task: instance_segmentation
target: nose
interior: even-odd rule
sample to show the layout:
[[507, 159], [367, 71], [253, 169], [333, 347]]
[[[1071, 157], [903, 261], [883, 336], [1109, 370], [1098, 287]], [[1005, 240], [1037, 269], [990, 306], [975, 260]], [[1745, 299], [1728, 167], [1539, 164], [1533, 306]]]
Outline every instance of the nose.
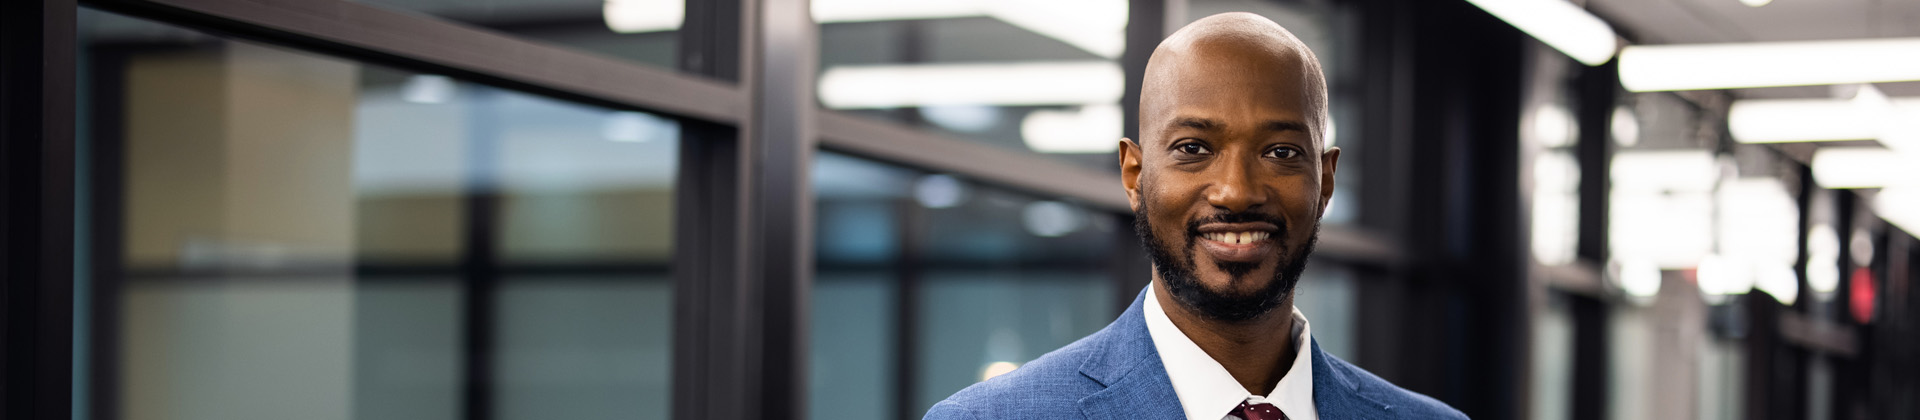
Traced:
[[1242, 212], [1258, 208], [1269, 200], [1269, 191], [1261, 183], [1258, 174], [1259, 161], [1255, 160], [1224, 161], [1213, 174], [1214, 181], [1209, 188], [1206, 198], [1211, 206], [1233, 213]]

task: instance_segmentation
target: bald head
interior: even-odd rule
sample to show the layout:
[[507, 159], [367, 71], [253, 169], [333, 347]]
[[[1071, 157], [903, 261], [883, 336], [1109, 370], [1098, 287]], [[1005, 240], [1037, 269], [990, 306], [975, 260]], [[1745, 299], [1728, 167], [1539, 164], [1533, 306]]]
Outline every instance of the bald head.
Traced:
[[1209, 16], [1187, 25], [1163, 41], [1149, 59], [1142, 87], [1139, 133], [1143, 142], [1168, 141], [1162, 135], [1168, 128], [1185, 123], [1175, 110], [1198, 107], [1204, 112], [1229, 112], [1231, 108], [1267, 104], [1296, 111], [1292, 122], [1303, 123], [1316, 149], [1324, 149], [1328, 116], [1326, 83], [1317, 57], [1299, 38], [1272, 21], [1252, 13], [1234, 12]]

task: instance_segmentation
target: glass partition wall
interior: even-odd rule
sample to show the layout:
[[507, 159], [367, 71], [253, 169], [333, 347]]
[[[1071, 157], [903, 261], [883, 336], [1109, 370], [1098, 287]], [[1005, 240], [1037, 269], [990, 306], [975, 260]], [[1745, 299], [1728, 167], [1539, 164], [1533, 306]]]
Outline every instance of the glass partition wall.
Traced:
[[164, 419], [276, 418], [461, 419], [473, 398], [489, 399], [489, 418], [667, 418], [671, 376], [673, 207], [678, 124], [653, 114], [612, 110], [266, 45], [84, 8], [79, 15], [84, 96], [79, 117], [87, 121], [81, 156], [88, 166], [95, 307], [95, 361], [113, 387], [92, 395], [120, 417]]
[[[819, 135], [831, 153], [796, 163], [802, 184], [771, 185], [771, 163], [749, 158], [791, 138], [756, 130], [781, 114], [810, 115], [811, 95], [795, 106], [748, 99], [776, 89], [774, 64], [758, 50], [779, 12], [804, 23], [815, 13], [756, 2], [511, 2], [327, 1], [296, 3], [101, 1], [74, 5], [74, 145], [75, 247], [72, 393], [74, 418], [506, 419], [511, 418], [911, 418], [952, 391], [1027, 361], [1104, 326], [1145, 279], [1131, 245], [1111, 172], [1032, 158], [933, 127], [827, 123]], [[764, 215], [792, 210], [797, 224], [764, 226]], [[778, 272], [780, 254], [819, 271]], [[986, 170], [976, 162], [1014, 163], [1016, 171]], [[1005, 24], [984, 14], [961, 22]], [[745, 404], [733, 395], [765, 395]]]
[[[43, 368], [6, 379], [82, 419], [913, 418], [953, 391], [1013, 369], [1108, 324], [1151, 278], [1111, 154], [1137, 104], [1140, 69], [1160, 38], [1197, 17], [1230, 10], [1253, 11], [1289, 26], [1319, 52], [1332, 86], [1335, 144], [1345, 149], [1334, 200], [1298, 299], [1323, 349], [1480, 418], [1524, 418], [1524, 405], [1495, 397], [1525, 387], [1525, 371], [1497, 363], [1526, 350], [1511, 294], [1526, 256], [1512, 204], [1514, 158], [1478, 143], [1511, 144], [1512, 51], [1498, 47], [1521, 36], [1485, 17], [1462, 16], [1471, 5], [1400, 0], [1284, 1], [1079, 0], [1068, 2], [417, 0], [44, 0], [6, 5], [11, 32], [21, 9], [40, 14], [41, 50], [5, 48], [10, 90], [20, 63], [42, 63], [32, 92], [7, 90], [6, 160], [8, 291], [27, 281], [52, 298], [8, 298], [8, 339], [30, 336], [43, 352], [9, 341], [6, 365]], [[44, 146], [44, 166], [21, 170], [20, 145]], [[75, 134], [16, 130], [23, 115]], [[21, 303], [72, 319], [21, 317]], [[1484, 68], [1446, 67], [1457, 56], [1473, 56]], [[29, 259], [43, 262], [32, 277], [11, 277]], [[1495, 47], [1435, 46], [1442, 37]]]

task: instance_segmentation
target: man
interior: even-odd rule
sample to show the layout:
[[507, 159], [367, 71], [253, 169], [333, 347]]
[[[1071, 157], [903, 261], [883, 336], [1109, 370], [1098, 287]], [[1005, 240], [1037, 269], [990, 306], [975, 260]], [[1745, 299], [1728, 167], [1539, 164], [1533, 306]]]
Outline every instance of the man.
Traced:
[[935, 405], [927, 414], [928, 419], [1078, 418], [1101, 419], [1454, 419], [1466, 416], [1435, 400], [1397, 387], [1328, 354], [1312, 343], [1306, 317], [1292, 306], [1293, 291], [1317, 237], [1319, 221], [1332, 195], [1340, 149], [1324, 147], [1329, 123], [1325, 80], [1314, 54], [1287, 30], [1255, 14], [1230, 13], [1206, 17], [1180, 30], [1159, 45], [1149, 60], [1142, 92], [1139, 141], [1121, 139], [1119, 157], [1123, 182], [1137, 217], [1136, 229], [1151, 257], [1155, 271], [1151, 284], [1117, 320], [1097, 333], [1043, 356], [1012, 372], [972, 386]]

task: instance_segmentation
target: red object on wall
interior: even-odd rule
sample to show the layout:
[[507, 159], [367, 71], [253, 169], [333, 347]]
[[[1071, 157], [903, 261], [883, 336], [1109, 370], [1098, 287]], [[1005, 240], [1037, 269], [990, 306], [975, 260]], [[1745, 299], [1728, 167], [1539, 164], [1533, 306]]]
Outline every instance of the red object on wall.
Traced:
[[1855, 321], [1862, 324], [1869, 323], [1873, 318], [1876, 290], [1873, 281], [1874, 276], [1868, 268], [1861, 267], [1854, 270], [1849, 282], [1849, 300], [1851, 308], [1851, 313]]

